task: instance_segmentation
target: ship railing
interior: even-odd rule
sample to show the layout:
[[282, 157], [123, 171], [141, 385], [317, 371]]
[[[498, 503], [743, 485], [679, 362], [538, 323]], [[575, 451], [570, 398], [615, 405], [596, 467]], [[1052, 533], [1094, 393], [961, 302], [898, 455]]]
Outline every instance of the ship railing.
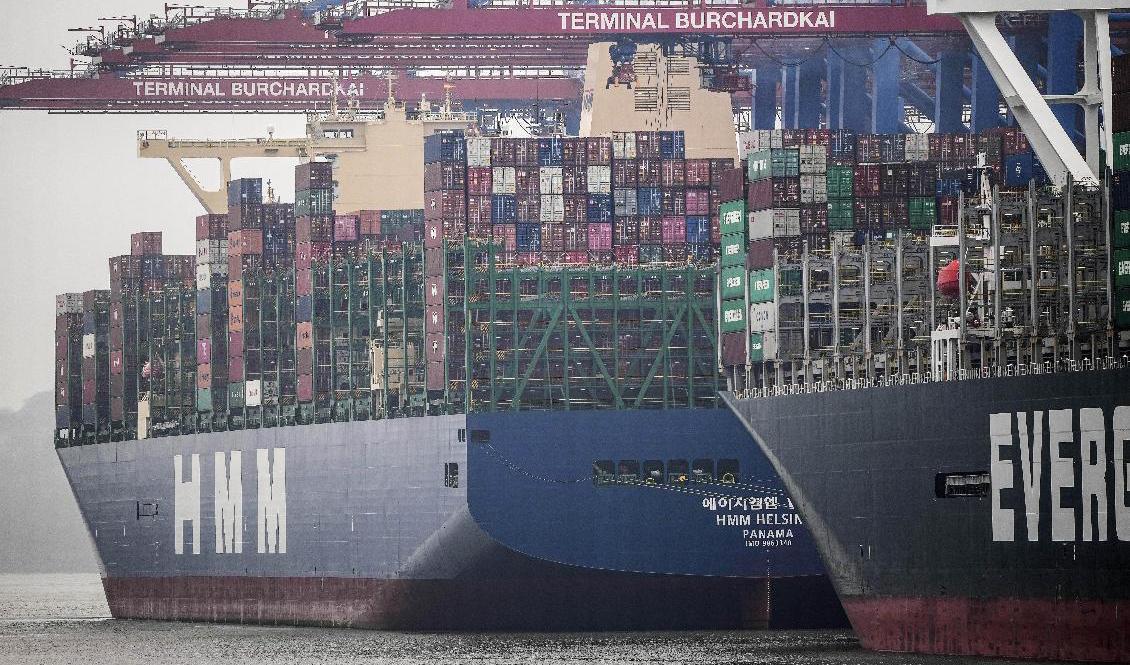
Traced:
[[993, 378], [1000, 378], [1062, 373], [1094, 371], [1105, 371], [1130, 368], [1130, 355], [1108, 356], [1076, 360], [1064, 359], [1054, 362], [1012, 364], [962, 370], [936, 377], [930, 372], [920, 372], [893, 374], [875, 377], [856, 377], [802, 381], [759, 388], [750, 388], [740, 393], [742, 398], [760, 398], [854, 390]]

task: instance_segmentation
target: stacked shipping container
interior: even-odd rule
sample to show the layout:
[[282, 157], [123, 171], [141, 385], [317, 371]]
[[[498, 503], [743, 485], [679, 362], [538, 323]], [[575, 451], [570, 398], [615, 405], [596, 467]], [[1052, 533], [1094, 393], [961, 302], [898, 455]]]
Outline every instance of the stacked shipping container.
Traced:
[[[327, 271], [314, 270], [315, 261], [325, 264], [331, 256], [336, 220], [333, 211], [333, 183], [332, 164], [328, 162], [309, 162], [296, 167], [296, 246], [294, 263], [295, 277], [295, 309], [296, 399], [299, 404], [313, 404], [318, 394], [324, 408], [328, 408], [331, 386], [330, 375], [330, 332], [328, 327], [329, 301]], [[320, 317], [315, 318], [315, 309], [319, 310]], [[315, 299], [315, 285], [318, 293]]]

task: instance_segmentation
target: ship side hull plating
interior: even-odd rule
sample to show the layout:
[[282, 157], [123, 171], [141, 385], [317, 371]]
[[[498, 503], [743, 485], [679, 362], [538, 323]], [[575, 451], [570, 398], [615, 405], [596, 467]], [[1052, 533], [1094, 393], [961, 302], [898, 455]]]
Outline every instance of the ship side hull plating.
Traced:
[[[772, 474], [771, 467], [726, 410], [651, 413], [448, 416], [225, 432], [64, 448], [58, 452], [101, 559], [105, 590], [114, 617], [129, 618], [405, 629], [690, 629], [756, 627], [771, 624], [769, 598], [780, 597], [785, 622], [832, 626], [841, 614], [803, 525], [791, 524], [791, 541], [768, 548], [752, 547], [743, 531], [759, 519], [748, 503], [719, 511], [718, 498], [750, 495], [750, 487], [706, 484], [674, 491], [638, 486], [596, 487], [590, 478], [594, 459], [736, 458], [752, 479]], [[811, 607], [789, 613], [786, 600], [793, 589], [810, 592]], [[778, 498], [779, 515], [790, 514], [778, 481], [757, 491]], [[543, 480], [572, 478], [567, 488]]]
[[[978, 380], [729, 401], [783, 480], [812, 533], [854, 629], [865, 647], [878, 650], [1130, 662], [1130, 504], [1126, 493], [1130, 444], [1130, 370], [1108, 370]], [[981, 482], [978, 496], [952, 496], [972, 488], [946, 491], [946, 483]]]

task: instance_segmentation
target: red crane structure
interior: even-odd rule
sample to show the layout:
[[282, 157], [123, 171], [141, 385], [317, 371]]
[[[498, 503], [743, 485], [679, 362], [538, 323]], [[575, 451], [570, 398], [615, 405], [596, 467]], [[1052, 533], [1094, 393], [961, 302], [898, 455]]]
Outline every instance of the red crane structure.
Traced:
[[581, 97], [586, 56], [591, 43], [628, 39], [685, 48], [702, 39], [726, 39], [734, 56], [722, 73], [774, 58], [775, 52], [825, 44], [829, 40], [917, 36], [965, 40], [962, 26], [953, 18], [927, 15], [925, 4], [769, 6], [739, 3], [735, 0], [643, 0], [638, 6], [586, 4], [544, 0], [469, 5], [463, 0], [441, 6], [418, 0], [363, 0], [312, 9], [310, 3], [250, 3], [246, 10], [167, 6], [166, 18], [120, 20], [114, 27], [92, 33], [72, 51], [91, 65], [61, 72], [11, 67], [0, 72], [0, 108], [98, 112], [221, 111], [308, 111], [324, 108], [335, 91], [363, 110], [379, 108], [387, 96], [386, 76], [393, 72], [398, 98], [441, 97], [445, 82], [454, 82], [456, 98], [487, 104], [514, 101], [574, 102]]

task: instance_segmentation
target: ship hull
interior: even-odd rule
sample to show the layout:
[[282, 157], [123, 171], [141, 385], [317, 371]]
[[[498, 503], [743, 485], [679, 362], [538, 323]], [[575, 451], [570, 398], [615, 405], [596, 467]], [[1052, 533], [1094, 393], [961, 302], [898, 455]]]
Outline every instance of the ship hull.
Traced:
[[[1130, 472], [1130, 370], [1116, 369], [841, 391], [728, 401], [783, 479], [814, 536], [850, 621], [865, 647], [878, 650], [1090, 661], [1130, 662], [1130, 506], [1125, 489]], [[954, 495], [945, 484], [955, 478], [984, 480], [974, 495]]]
[[[110, 610], [118, 618], [435, 630], [577, 630], [706, 629], [842, 625], [843, 616], [809, 536], [787, 503], [769, 465], [726, 409], [655, 412], [502, 414], [416, 418], [216, 433], [62, 448], [59, 455], [99, 554]], [[744, 483], [685, 486], [596, 485], [591, 477], [594, 460], [732, 458], [756, 489]], [[789, 522], [790, 540], [754, 548], [743, 531], [770, 513], [749, 506], [718, 509], [719, 499], [749, 500], [752, 492], [778, 497], [773, 519]]]

